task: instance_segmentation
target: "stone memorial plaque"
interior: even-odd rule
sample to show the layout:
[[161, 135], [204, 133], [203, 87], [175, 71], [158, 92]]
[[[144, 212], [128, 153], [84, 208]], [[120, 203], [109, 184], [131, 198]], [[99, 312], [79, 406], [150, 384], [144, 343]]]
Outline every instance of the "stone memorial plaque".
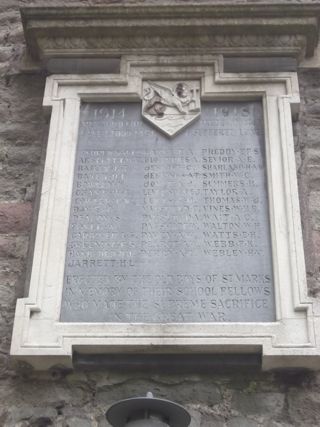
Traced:
[[171, 140], [142, 119], [140, 103], [82, 103], [81, 110], [78, 143], [76, 158], [61, 310], [61, 322], [163, 323], [234, 322], [275, 322], [275, 311], [264, 141], [263, 109], [260, 102], [203, 102], [200, 117]]

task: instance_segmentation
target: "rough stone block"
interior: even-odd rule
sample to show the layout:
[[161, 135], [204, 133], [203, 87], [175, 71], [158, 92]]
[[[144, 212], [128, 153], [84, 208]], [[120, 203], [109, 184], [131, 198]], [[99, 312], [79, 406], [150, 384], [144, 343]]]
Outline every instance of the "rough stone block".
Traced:
[[320, 415], [320, 396], [317, 390], [312, 391], [300, 390], [291, 390], [288, 395], [289, 413], [296, 426], [315, 427], [319, 425]]
[[16, 423], [23, 422], [27, 423], [26, 425], [37, 427], [44, 427], [48, 426], [53, 425], [57, 412], [54, 408], [46, 407], [32, 407], [25, 405], [21, 405], [23, 406], [14, 407], [9, 410], [10, 412], [9, 419], [7, 425], [16, 425]]
[[0, 233], [25, 233], [29, 232], [30, 228], [32, 211], [32, 205], [29, 201], [25, 203], [0, 203]]
[[[313, 191], [310, 193], [309, 200], [309, 205], [312, 218], [313, 229], [316, 230], [320, 230], [320, 191]], [[319, 190], [320, 188], [319, 186], [317, 190]]]
[[315, 191], [319, 190], [320, 186], [320, 165], [312, 165], [308, 167], [307, 166], [307, 171], [308, 177], [309, 187], [311, 191], [315, 190]]
[[22, 258], [26, 257], [28, 246], [28, 238], [25, 236], [14, 236], [0, 235], [0, 257], [9, 258]]
[[310, 146], [314, 146], [318, 148], [319, 150], [320, 138], [320, 123], [316, 123], [318, 124], [310, 125], [308, 126], [307, 131], [307, 144]]
[[273, 414], [273, 416], [280, 414], [283, 409], [285, 400], [285, 395], [281, 393], [276, 393], [272, 392], [268, 393], [252, 393], [236, 392], [233, 397], [233, 407], [238, 411], [243, 414], [258, 414], [262, 415]]
[[256, 427], [258, 426], [257, 422], [244, 417], [235, 417], [226, 423], [227, 427]]
[[312, 148], [311, 147], [308, 151], [308, 154], [309, 162], [307, 162], [311, 165], [314, 165], [319, 166], [320, 162], [320, 142], [319, 145], [317, 148], [318, 149]]
[[67, 419], [66, 422], [65, 426], [72, 427], [92, 427], [92, 421], [88, 420], [90, 419], [79, 417], [71, 417]]

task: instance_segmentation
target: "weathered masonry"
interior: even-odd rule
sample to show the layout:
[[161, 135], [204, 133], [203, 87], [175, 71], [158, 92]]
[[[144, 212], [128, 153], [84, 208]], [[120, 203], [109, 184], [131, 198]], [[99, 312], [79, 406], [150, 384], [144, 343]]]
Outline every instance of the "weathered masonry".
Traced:
[[26, 8], [22, 10], [25, 34], [31, 58], [52, 73], [47, 79], [43, 103], [51, 115], [50, 129], [33, 258], [29, 295], [17, 302], [11, 354], [41, 370], [57, 364], [71, 368], [73, 354], [153, 353], [158, 354], [260, 354], [264, 370], [287, 367], [316, 369], [320, 367], [320, 303], [307, 296], [306, 280], [292, 131], [292, 123], [299, 111], [299, 90], [296, 67], [300, 60], [312, 56], [317, 43], [319, 6], [243, 6], [185, 5], [173, 6], [78, 8]]

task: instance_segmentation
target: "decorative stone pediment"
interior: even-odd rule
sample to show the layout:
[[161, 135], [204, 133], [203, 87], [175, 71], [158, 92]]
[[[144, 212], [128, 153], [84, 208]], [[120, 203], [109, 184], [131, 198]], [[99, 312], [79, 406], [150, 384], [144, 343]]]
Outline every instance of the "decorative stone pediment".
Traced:
[[207, 53], [209, 48], [212, 53], [234, 55], [276, 55], [297, 57], [312, 56], [318, 40], [318, 18], [320, 14], [320, 5], [292, 4], [275, 5], [255, 4], [232, 5], [202, 4], [196, 2], [185, 4], [157, 5], [110, 5], [99, 7], [31, 7], [21, 9], [23, 24], [29, 53], [34, 60], [44, 62], [53, 57], [85, 57], [126, 54], [130, 53], [147, 54], [160, 54]]

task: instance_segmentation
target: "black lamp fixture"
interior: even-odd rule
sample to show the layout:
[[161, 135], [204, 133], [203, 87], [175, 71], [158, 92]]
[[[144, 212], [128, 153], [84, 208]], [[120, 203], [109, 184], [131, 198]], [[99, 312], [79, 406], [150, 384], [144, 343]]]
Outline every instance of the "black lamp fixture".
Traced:
[[188, 427], [191, 421], [191, 418], [188, 412], [180, 405], [168, 400], [154, 398], [152, 393], [148, 392], [146, 397], [139, 397], [122, 400], [112, 405], [106, 413], [106, 417], [109, 423], [114, 427]]

